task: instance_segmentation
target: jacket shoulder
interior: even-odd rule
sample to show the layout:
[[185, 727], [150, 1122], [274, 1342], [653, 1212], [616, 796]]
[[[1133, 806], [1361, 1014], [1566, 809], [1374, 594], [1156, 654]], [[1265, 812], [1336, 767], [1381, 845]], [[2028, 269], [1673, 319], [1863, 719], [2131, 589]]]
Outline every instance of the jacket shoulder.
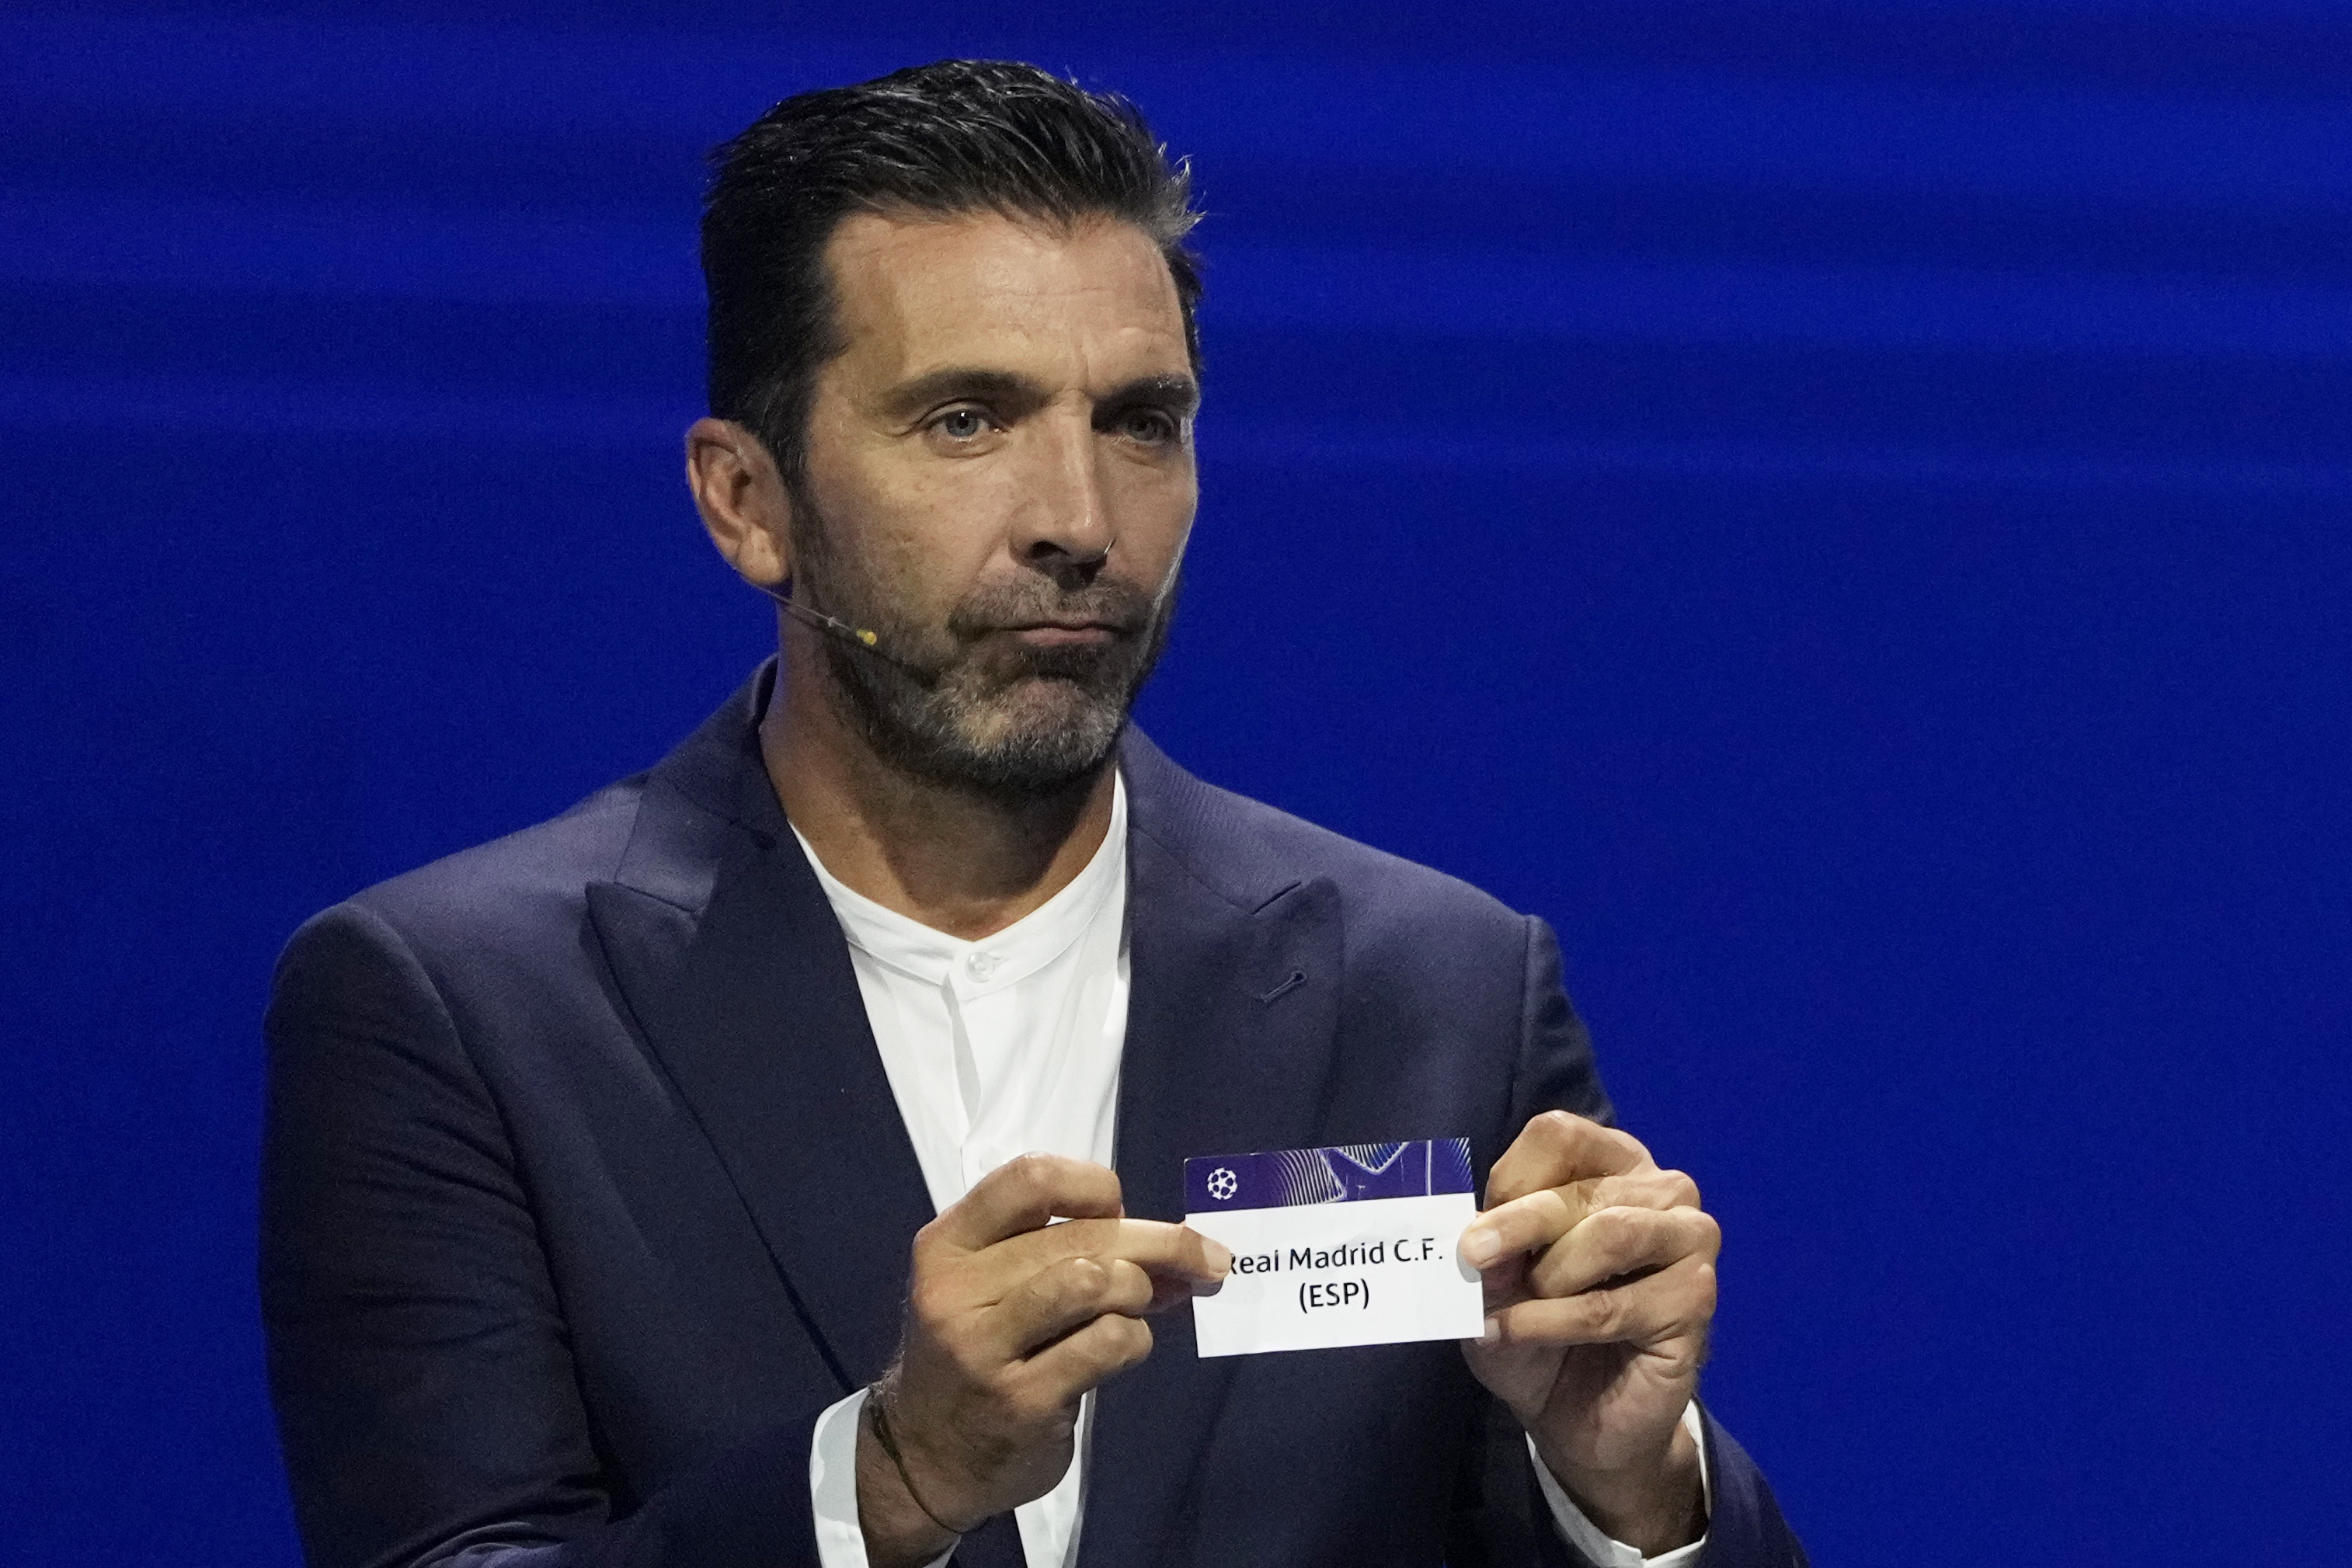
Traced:
[[449, 855], [364, 889], [306, 922], [288, 945], [290, 955], [322, 930], [354, 925], [388, 929], [431, 970], [461, 955], [490, 956], [576, 931], [590, 883], [612, 878], [623, 862], [649, 777], [641, 774], [604, 788], [555, 817]]

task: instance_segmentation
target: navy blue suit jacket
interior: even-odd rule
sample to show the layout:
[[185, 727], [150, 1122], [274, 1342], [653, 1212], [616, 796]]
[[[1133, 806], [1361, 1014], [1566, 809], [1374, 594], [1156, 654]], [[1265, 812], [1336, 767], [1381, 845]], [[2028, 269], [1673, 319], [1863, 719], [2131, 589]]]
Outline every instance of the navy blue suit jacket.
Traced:
[[[603, 790], [560, 818], [375, 887], [308, 922], [282, 957], [271, 1009], [260, 1268], [272, 1383], [302, 1540], [317, 1568], [445, 1561], [725, 1568], [814, 1564], [806, 1457], [819, 1411], [883, 1371], [897, 1342], [911, 1238], [932, 1212], [871, 1035], [841, 931], [773, 797], [754, 737], [772, 666], [653, 771]], [[1119, 753], [1129, 795], [1131, 1001], [1117, 1113], [1118, 1167], [1131, 1214], [1181, 1218], [1180, 1161], [1194, 1153], [1468, 1134], [1480, 1176], [1529, 1116], [1549, 1107], [1609, 1113], [1548, 929], [1463, 884], [1202, 784], [1133, 734]], [[1155, 1321], [1156, 1350], [1100, 1393], [1081, 1547], [1088, 1565], [1562, 1563], [1518, 1433], [1447, 1343], [1202, 1361], [1182, 1308]], [[1714, 1565], [1802, 1562], [1754, 1467], [1710, 1420]], [[966, 1542], [964, 1562], [1011, 1561], [1002, 1521]]]

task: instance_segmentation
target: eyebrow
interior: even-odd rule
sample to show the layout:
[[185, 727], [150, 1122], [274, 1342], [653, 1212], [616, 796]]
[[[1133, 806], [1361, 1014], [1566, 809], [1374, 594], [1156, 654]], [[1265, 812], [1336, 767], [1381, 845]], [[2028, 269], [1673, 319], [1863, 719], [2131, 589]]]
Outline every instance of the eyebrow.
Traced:
[[[892, 419], [909, 418], [939, 403], [967, 399], [995, 402], [1019, 407], [1035, 407], [1049, 400], [1043, 385], [1018, 373], [976, 367], [949, 367], [928, 373], [891, 390], [883, 399], [882, 409]], [[1161, 406], [1186, 418], [1195, 413], [1202, 398], [1197, 383], [1187, 374], [1147, 375], [1122, 384], [1097, 402], [1102, 407]]]
[[950, 367], [929, 373], [890, 390], [883, 399], [883, 410], [893, 418], [908, 418], [937, 403], [965, 399], [986, 400], [1032, 404], [1044, 401], [1044, 390], [1037, 383], [1014, 373], [973, 367]]
[[1121, 386], [1098, 402], [1105, 407], [1160, 406], [1183, 418], [1196, 413], [1201, 402], [1201, 391], [1196, 382], [1188, 375], [1169, 374], [1140, 377]]

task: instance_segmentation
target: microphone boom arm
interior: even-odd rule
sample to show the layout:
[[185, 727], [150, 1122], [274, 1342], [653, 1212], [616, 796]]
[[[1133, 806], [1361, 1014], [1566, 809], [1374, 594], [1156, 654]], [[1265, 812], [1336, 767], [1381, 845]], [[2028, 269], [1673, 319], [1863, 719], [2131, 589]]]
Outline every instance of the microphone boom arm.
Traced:
[[814, 628], [847, 640], [869, 651], [879, 653], [877, 633], [869, 629], [854, 627], [837, 618], [802, 604], [788, 595], [755, 582], [746, 581], [757, 591], [770, 598], [790, 615]]

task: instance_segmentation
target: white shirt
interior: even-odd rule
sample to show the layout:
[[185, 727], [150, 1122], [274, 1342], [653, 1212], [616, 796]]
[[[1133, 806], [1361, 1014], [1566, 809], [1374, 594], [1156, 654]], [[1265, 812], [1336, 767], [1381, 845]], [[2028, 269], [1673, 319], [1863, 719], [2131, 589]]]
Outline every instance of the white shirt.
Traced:
[[[1115, 779], [1111, 820], [1102, 846], [1076, 878], [1041, 907], [993, 936], [971, 943], [932, 929], [859, 894], [834, 877], [794, 829], [845, 936], [872, 1032], [936, 1211], [947, 1209], [984, 1174], [1023, 1153], [1037, 1150], [1113, 1166], [1118, 1081], [1127, 1021], [1130, 968], [1125, 938], [1127, 806], [1123, 781]], [[855, 1456], [862, 1389], [821, 1415], [812, 1442], [809, 1484], [823, 1568], [869, 1568], [856, 1508]], [[1091, 1393], [1083, 1400], [1073, 1463], [1055, 1489], [1014, 1511], [1029, 1568], [1076, 1568], [1094, 1402]], [[1592, 1526], [1537, 1462], [1538, 1475], [1564, 1538], [1601, 1568], [1635, 1568], [1646, 1560]], [[1652, 1568], [1683, 1568], [1696, 1560], [1704, 1542], [1648, 1561]], [[1685, 1415], [1696, 1434], [1696, 1406]]]

